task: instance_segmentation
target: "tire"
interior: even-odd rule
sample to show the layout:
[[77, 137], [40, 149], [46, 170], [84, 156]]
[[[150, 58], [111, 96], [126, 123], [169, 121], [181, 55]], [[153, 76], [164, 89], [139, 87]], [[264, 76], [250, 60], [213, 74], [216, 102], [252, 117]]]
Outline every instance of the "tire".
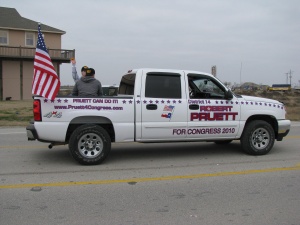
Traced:
[[83, 125], [77, 128], [72, 134], [70, 138], [69, 145], [69, 150], [73, 158], [78, 162], [83, 165], [95, 165], [99, 164], [109, 155], [111, 148], [111, 141], [110, 137], [106, 131], [101, 127], [97, 125], [93, 125], [87, 124], [88, 125]]
[[220, 141], [216, 141], [213, 143], [220, 145], [225, 145], [230, 143], [234, 140], [218, 140]]
[[243, 134], [241, 138], [241, 145], [244, 152], [251, 155], [264, 155], [268, 153], [272, 148], [274, 144], [275, 140], [275, 135], [274, 130], [270, 124], [264, 121], [260, 120], [255, 120], [257, 121], [252, 121], [247, 124], [244, 130]]

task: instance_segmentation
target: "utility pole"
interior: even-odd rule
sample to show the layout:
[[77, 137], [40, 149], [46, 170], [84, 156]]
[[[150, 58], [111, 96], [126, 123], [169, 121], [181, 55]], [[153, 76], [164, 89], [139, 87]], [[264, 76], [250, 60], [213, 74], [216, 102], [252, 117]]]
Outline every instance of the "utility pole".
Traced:
[[242, 78], [242, 63], [241, 61], [240, 74], [240, 84], [241, 86]]
[[286, 84], [288, 84], [288, 73], [285, 73], [286, 77]]
[[294, 72], [290, 70], [289, 75], [290, 81], [290, 85], [292, 84], [292, 80], [291, 82], [292, 76], [292, 72]]

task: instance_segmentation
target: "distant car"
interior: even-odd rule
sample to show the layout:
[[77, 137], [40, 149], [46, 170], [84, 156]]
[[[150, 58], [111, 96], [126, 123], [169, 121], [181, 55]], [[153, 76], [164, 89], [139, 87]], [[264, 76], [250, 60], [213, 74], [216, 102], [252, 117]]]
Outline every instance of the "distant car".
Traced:
[[102, 85], [103, 95], [106, 96], [117, 96], [118, 92], [118, 86], [108, 85]]

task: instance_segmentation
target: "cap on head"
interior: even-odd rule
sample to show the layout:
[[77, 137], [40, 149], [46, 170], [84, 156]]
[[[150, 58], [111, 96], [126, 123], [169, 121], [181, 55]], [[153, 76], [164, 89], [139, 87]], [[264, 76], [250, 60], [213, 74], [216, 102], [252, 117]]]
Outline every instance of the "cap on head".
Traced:
[[83, 66], [81, 69], [81, 73], [83, 71], [85, 71], [89, 68], [87, 66]]
[[92, 68], [88, 68], [86, 71], [86, 76], [93, 76], [95, 74], [95, 70]]

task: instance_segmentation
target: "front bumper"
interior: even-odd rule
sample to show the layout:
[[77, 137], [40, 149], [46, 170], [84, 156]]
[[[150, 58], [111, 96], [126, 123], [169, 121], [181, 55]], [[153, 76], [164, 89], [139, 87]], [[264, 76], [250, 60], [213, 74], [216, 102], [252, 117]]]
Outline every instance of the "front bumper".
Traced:
[[287, 136], [288, 132], [289, 133], [291, 125], [291, 121], [289, 120], [279, 120], [278, 123], [278, 128], [277, 141], [282, 141], [283, 137]]

